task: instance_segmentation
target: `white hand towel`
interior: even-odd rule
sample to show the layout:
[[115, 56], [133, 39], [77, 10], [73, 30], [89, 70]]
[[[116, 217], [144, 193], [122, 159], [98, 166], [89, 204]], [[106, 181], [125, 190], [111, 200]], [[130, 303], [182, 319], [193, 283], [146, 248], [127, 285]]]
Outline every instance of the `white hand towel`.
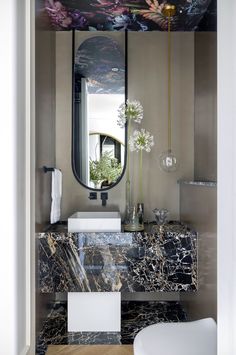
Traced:
[[52, 176], [51, 195], [52, 200], [51, 205], [51, 211], [50, 220], [51, 224], [55, 223], [60, 220], [61, 211], [61, 207], [62, 187], [62, 174], [60, 170], [56, 169], [54, 169], [53, 173], [52, 171]]

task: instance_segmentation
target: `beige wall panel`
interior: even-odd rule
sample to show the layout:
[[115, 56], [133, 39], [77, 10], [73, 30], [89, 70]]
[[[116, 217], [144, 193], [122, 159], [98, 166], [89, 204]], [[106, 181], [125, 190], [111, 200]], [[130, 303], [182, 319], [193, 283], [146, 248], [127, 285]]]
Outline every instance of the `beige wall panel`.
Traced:
[[198, 276], [199, 288], [197, 293], [184, 294], [180, 294], [180, 298], [187, 308], [189, 316], [193, 319], [197, 319], [207, 317], [217, 318], [217, 229], [217, 202], [216, 187], [205, 187], [189, 185], [181, 185], [180, 190], [180, 210], [181, 220], [194, 228], [198, 233]]
[[35, 45], [36, 51], [36, 79], [35, 99], [36, 107], [35, 119], [36, 141], [36, 199], [35, 197], [36, 204], [35, 208], [36, 214], [36, 221], [37, 231], [42, 231], [43, 226], [49, 223], [50, 219], [51, 195], [51, 174], [44, 174], [42, 168], [44, 165], [49, 166], [55, 166], [55, 32], [51, 31], [44, 31], [36, 30], [36, 41]]
[[196, 32], [195, 35], [195, 167], [194, 174], [196, 180], [202, 180], [217, 181], [217, 32]]
[[[193, 163], [194, 149], [193, 144], [194, 122], [194, 37], [192, 33], [173, 33], [173, 101], [172, 105], [173, 115], [173, 149], [179, 157], [180, 165], [179, 170], [173, 174], [162, 173], [159, 168], [156, 157], [166, 148], [167, 130], [167, 38], [166, 33], [161, 32], [135, 33], [129, 33], [128, 84], [129, 98], [140, 100], [144, 107], [144, 119], [142, 125], [154, 135], [155, 145], [151, 153], [145, 153], [143, 170], [145, 217], [153, 220], [152, 211], [154, 207], [170, 209], [172, 218], [179, 218], [179, 190], [176, 182], [180, 178], [193, 178]], [[81, 186], [74, 177], [71, 166], [71, 40], [71, 32], [57, 32], [56, 37], [56, 164], [62, 170], [63, 176], [62, 218], [66, 218], [76, 210], [90, 209], [101, 207], [100, 194], [97, 201], [89, 201], [88, 196], [89, 191]], [[122, 213], [125, 208], [125, 178], [119, 184], [109, 191], [109, 197], [107, 208], [119, 208]], [[133, 193], [134, 201], [137, 201], [137, 156], [134, 156], [134, 179]], [[91, 33], [78, 33], [84, 38], [91, 37]], [[116, 38], [121, 41], [121, 34], [115, 34]], [[76, 42], [80, 43], [77, 36]]]
[[[142, 102], [144, 109], [144, 117], [142, 126], [154, 135], [155, 145], [150, 153], [144, 153], [143, 175], [144, 189], [144, 203], [147, 216], [152, 220], [152, 211], [155, 207], [160, 208], [167, 208], [171, 213], [171, 218], [175, 219], [179, 219], [179, 189], [177, 184], [177, 180], [184, 177], [190, 180], [193, 176], [193, 163], [194, 149], [193, 145], [194, 107], [194, 38], [192, 33], [172, 33], [172, 40], [172, 136], [172, 147], [179, 160], [179, 168], [176, 172], [171, 174], [163, 172], [159, 169], [158, 158], [161, 152], [167, 150], [167, 110], [168, 106], [167, 77], [168, 70], [167, 65], [167, 33], [159, 32], [146, 32], [142, 33], [132, 32], [129, 35], [129, 43], [128, 90], [130, 99], [137, 99]], [[138, 199], [137, 195], [138, 187], [138, 178], [137, 180], [138, 169], [137, 154], [134, 153], [135, 156], [133, 174], [135, 176], [134, 183], [134, 199]]]

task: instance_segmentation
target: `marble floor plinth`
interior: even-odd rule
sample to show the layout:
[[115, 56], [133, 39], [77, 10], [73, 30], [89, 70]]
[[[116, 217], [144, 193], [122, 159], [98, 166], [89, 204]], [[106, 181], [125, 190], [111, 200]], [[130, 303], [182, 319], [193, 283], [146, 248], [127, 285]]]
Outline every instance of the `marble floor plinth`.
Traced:
[[171, 301], [123, 301], [121, 309], [121, 332], [67, 332], [67, 302], [55, 302], [44, 323], [41, 331], [37, 339], [36, 352], [37, 355], [45, 355], [48, 345], [76, 345], [93, 345], [97, 344], [104, 345], [111, 345], [132, 344], [135, 336], [140, 330], [149, 325], [161, 322], [170, 322], [187, 321], [187, 316], [179, 302]]

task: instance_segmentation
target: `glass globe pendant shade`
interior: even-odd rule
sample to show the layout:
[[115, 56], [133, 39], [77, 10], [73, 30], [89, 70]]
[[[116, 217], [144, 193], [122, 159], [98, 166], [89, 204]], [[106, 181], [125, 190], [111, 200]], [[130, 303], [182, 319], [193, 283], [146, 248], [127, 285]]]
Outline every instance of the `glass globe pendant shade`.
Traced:
[[171, 150], [168, 150], [164, 152], [159, 156], [159, 163], [161, 170], [163, 170], [165, 172], [173, 172], [177, 170], [178, 166], [177, 158], [176, 157], [172, 152]]

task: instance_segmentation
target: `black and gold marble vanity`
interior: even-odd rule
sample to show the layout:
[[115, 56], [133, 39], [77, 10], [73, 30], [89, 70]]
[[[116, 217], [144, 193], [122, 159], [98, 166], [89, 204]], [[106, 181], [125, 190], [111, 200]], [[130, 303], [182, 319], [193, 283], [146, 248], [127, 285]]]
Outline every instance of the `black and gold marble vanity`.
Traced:
[[[165, 225], [161, 233], [141, 232], [131, 233], [67, 233], [63, 226], [56, 226], [56, 230], [38, 234], [38, 257], [39, 293], [94, 292], [181, 292], [197, 290], [197, 233], [191, 230], [185, 225], [175, 222]], [[37, 341], [37, 354], [44, 355], [48, 344], [131, 344], [137, 332], [146, 326], [157, 322], [180, 321], [187, 321], [187, 316], [179, 302], [143, 301], [122, 301], [121, 310], [121, 332], [67, 332], [67, 302], [55, 302], [52, 308]]]
[[50, 232], [38, 234], [39, 286], [39, 291], [43, 293], [66, 292], [154, 292], [195, 291], [197, 287], [197, 234], [181, 223], [170, 223], [163, 227], [163, 233], [152, 234], [147, 232], [125, 233], [70, 233]]

